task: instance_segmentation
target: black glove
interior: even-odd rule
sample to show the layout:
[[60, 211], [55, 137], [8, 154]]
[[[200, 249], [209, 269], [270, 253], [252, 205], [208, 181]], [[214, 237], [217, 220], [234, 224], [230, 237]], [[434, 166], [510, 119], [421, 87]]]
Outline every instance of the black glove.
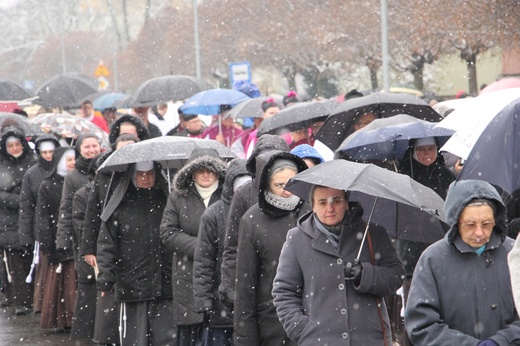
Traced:
[[484, 340], [480, 342], [477, 346], [497, 346], [499, 345], [494, 342], [494, 341], [487, 339], [489, 340]]
[[361, 275], [363, 268], [363, 267], [357, 258], [353, 263], [349, 262], [346, 264], [345, 269], [345, 280], [351, 280], [353, 281], [355, 285], [359, 285], [361, 279]]

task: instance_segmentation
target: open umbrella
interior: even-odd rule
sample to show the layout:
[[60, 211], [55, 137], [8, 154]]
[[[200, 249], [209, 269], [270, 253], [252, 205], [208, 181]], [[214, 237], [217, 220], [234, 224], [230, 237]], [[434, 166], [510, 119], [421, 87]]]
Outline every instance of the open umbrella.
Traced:
[[356, 118], [366, 112], [370, 112], [381, 118], [386, 118], [398, 114], [408, 114], [420, 119], [428, 121], [437, 122], [442, 120], [441, 116], [421, 98], [408, 94], [382, 93], [378, 92], [362, 97], [350, 99], [338, 105], [331, 113], [317, 134], [316, 138], [333, 150], [336, 150], [344, 139], [354, 132], [353, 124]]
[[36, 136], [44, 133], [38, 126], [30, 122], [29, 119], [21, 115], [14, 113], [4, 112], [0, 112], [0, 127], [3, 127], [14, 124], [24, 131], [25, 136]]
[[97, 81], [94, 79], [84, 75], [78, 74], [70, 73], [55, 76], [47, 81], [37, 90], [36, 95], [40, 98], [35, 102], [44, 107], [57, 107], [70, 108], [79, 107], [79, 106], [84, 98], [96, 92], [98, 88]]
[[510, 77], [506, 77], [508, 78], [503, 78], [494, 82], [490, 84], [480, 91], [479, 95], [481, 95], [494, 92], [500, 90], [502, 90], [512, 88], [520, 88], [520, 78]]
[[186, 99], [199, 92], [210, 88], [209, 84], [202, 80], [194, 77], [183, 75], [168, 75], [164, 76], [153, 78], [144, 82], [131, 94], [126, 102], [128, 103], [129, 107], [144, 106], [152, 106], [162, 102], [177, 101]]
[[443, 206], [444, 202], [440, 196], [429, 188], [416, 182], [408, 176], [390, 171], [371, 164], [364, 164], [343, 160], [333, 160], [308, 169], [290, 179], [285, 189], [308, 201], [311, 185], [319, 185], [352, 192], [350, 201], [359, 201], [365, 210], [365, 218], [386, 228], [390, 235], [395, 238], [430, 243], [442, 238], [444, 234], [441, 226], [437, 230], [434, 234], [423, 231], [427, 228], [418, 227], [411, 231], [400, 233], [396, 231], [398, 206], [411, 207], [426, 215], [426, 219], [440, 224], [439, 220], [444, 220]]
[[338, 104], [335, 100], [326, 100], [325, 101], [309, 102], [301, 102], [292, 104], [291, 106], [283, 109], [272, 117], [264, 120], [258, 129], [258, 137], [265, 133], [274, 134], [281, 130], [288, 132], [294, 131], [309, 127], [314, 121], [323, 121]]
[[110, 147], [107, 134], [94, 124], [88, 120], [74, 115], [65, 114], [45, 113], [29, 119], [29, 122], [36, 125], [46, 133], [53, 133], [64, 138], [71, 138], [75, 139], [82, 133], [93, 133], [100, 139], [102, 148], [106, 148]]
[[122, 101], [126, 99], [128, 96], [127, 94], [121, 93], [112, 92], [110, 93], [103, 94], [92, 100], [93, 108], [97, 110], [103, 110], [107, 108], [118, 108]]
[[5, 101], [11, 101], [24, 100], [33, 97], [31, 94], [22, 87], [14, 82], [13, 81], [0, 79], [0, 100]]
[[510, 194], [520, 189], [520, 123], [519, 117], [520, 111], [520, 97], [506, 106], [490, 121], [474, 144], [466, 162], [457, 180], [475, 179], [483, 180], [498, 186]]
[[[262, 96], [262, 97], [253, 98], [245, 100], [238, 104], [234, 107], [227, 113], [227, 117], [236, 118], [262, 118], [264, 112], [261, 107], [263, 102], [271, 97]], [[277, 103], [277, 104], [282, 105], [282, 99], [280, 98], [273, 97]]]
[[185, 114], [191, 114], [214, 115], [218, 114], [222, 112], [222, 107], [225, 106], [231, 108], [246, 100], [250, 99], [250, 97], [241, 92], [230, 89], [210, 89], [198, 93], [192, 96], [188, 99], [185, 102], [179, 109]]
[[338, 149], [352, 160], [401, 160], [409, 146], [409, 141], [412, 139], [432, 137], [437, 137], [440, 145], [444, 144], [455, 131], [442, 128], [436, 128], [437, 123], [424, 121], [405, 114], [400, 114], [389, 118], [377, 119], [358, 131], [355, 132], [345, 139]]

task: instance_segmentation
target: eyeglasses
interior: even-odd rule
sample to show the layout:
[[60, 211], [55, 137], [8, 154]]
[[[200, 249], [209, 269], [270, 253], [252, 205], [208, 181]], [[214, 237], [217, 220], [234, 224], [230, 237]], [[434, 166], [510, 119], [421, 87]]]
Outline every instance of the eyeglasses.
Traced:
[[479, 226], [482, 230], [489, 232], [495, 227], [495, 222], [493, 221], [488, 221], [490, 222], [486, 222], [479, 224], [475, 223], [471, 223], [461, 224], [462, 229], [468, 232], [472, 232], [476, 231]]
[[285, 189], [286, 183], [273, 183], [273, 186], [277, 189], [281, 190]]

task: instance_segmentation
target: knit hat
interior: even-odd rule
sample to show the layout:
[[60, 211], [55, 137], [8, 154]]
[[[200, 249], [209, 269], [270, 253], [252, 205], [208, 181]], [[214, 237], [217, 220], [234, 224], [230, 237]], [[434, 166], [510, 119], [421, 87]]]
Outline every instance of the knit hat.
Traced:
[[293, 90], [290, 90], [286, 96], [284, 96], [282, 101], [284, 106], [286, 106], [291, 103], [295, 103], [300, 101], [299, 100], [297, 97], [297, 93]]
[[310, 159], [317, 164], [322, 163], [325, 161], [315, 148], [307, 144], [302, 144], [293, 148], [290, 152], [291, 153], [303, 159]]
[[270, 168], [269, 169], [268, 179], [270, 179], [273, 173], [279, 169], [283, 167], [291, 168], [298, 172], [298, 167], [294, 161], [286, 159], [276, 159], [272, 164]]

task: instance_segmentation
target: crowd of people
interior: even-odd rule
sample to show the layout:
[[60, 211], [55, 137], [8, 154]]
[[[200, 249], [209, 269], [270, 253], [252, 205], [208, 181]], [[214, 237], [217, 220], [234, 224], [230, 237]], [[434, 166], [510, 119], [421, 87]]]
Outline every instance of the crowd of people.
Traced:
[[[208, 127], [194, 114], [179, 113], [179, 125], [173, 129], [162, 126], [167, 105], [135, 108], [132, 114], [105, 116], [93, 110], [91, 101], [84, 101], [79, 114], [109, 134], [110, 149], [103, 150], [99, 137], [87, 132], [68, 142], [52, 133], [30, 138], [12, 121], [2, 123], [0, 138], [0, 248], [3, 260], [0, 270], [2, 305], [17, 315], [38, 314], [42, 331], [70, 333], [70, 338], [103, 345], [256, 346], [299, 345], [464, 345], [493, 346], [520, 345], [519, 290], [520, 245], [511, 238], [518, 234], [518, 220], [511, 221], [513, 200], [507, 206], [495, 188], [482, 180], [456, 181], [457, 170], [447, 167], [435, 137], [412, 140], [397, 171], [430, 188], [445, 200], [445, 237], [432, 244], [392, 238], [382, 226], [364, 221], [362, 204], [352, 201], [348, 191], [314, 183], [307, 197], [297, 196], [285, 189], [287, 182], [296, 175], [329, 159], [313, 141], [320, 123], [284, 135], [258, 134], [260, 122], [299, 101], [295, 92], [290, 92], [280, 104], [272, 97], [261, 102], [262, 117], [255, 118], [250, 129], [239, 125], [223, 110]], [[96, 170], [122, 147], [160, 136], [180, 136], [218, 141], [238, 155], [233, 160], [223, 160], [216, 149], [201, 147], [193, 150], [186, 164], [174, 172], [171, 182], [160, 163], [146, 160], [129, 164], [125, 171], [100, 171]], [[397, 228], [405, 232], [418, 227], [434, 227], [430, 219], [417, 218], [410, 207], [400, 206]], [[352, 132], [359, 130], [378, 117], [368, 109], [354, 119]], [[403, 287], [402, 301], [396, 292]], [[351, 91], [348, 97], [363, 97]]]

